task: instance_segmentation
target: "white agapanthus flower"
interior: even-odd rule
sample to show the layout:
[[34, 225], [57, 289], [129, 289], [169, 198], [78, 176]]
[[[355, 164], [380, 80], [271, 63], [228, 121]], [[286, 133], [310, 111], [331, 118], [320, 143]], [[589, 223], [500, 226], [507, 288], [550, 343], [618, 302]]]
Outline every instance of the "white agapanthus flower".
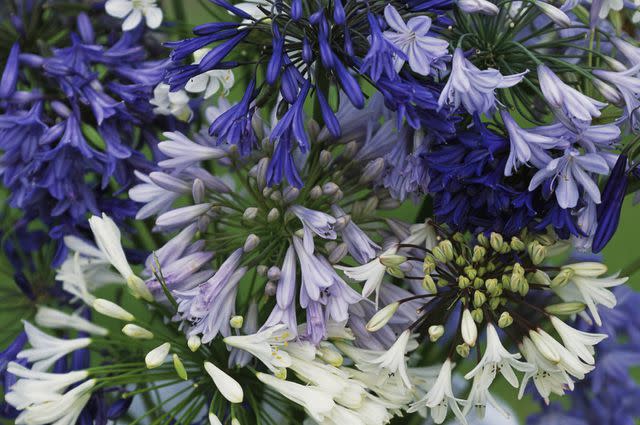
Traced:
[[397, 246], [393, 246], [376, 258], [365, 264], [353, 267], [341, 266], [334, 266], [338, 269], [344, 272], [346, 276], [356, 281], [365, 282], [363, 287], [362, 294], [363, 297], [367, 297], [375, 292], [376, 305], [377, 304], [380, 287], [386, 272], [387, 267], [383, 262], [385, 256], [391, 256], [396, 254], [397, 250]]
[[[615, 307], [617, 301], [614, 294], [608, 289], [620, 285], [627, 281], [629, 277], [618, 277], [617, 273], [608, 277], [600, 277], [607, 271], [606, 266], [599, 263], [584, 262], [569, 265], [562, 267], [573, 272], [567, 284], [553, 289], [559, 297], [568, 302], [575, 301], [584, 303], [587, 307], [593, 319], [598, 326], [603, 325], [597, 307], [599, 304], [609, 308]], [[585, 314], [581, 314], [582, 317], [590, 322], [590, 318]]]
[[148, 301], [154, 301], [153, 296], [142, 279], [135, 275], [125, 256], [121, 243], [121, 234], [119, 229], [112, 219], [103, 213], [102, 217], [92, 216], [89, 220], [89, 224], [92, 231], [98, 248], [111, 265], [116, 269], [125, 280], [134, 295], [142, 298]]
[[39, 306], [35, 318], [35, 322], [40, 326], [52, 329], [71, 329], [97, 335], [103, 336], [108, 334], [108, 330], [85, 319], [77, 314], [68, 314], [55, 309], [43, 306]]
[[108, 14], [119, 19], [125, 18], [122, 24], [122, 31], [128, 31], [132, 30], [138, 26], [144, 17], [147, 26], [152, 29], [158, 28], [162, 22], [163, 18], [163, 13], [161, 8], [157, 4], [157, 0], [108, 0], [105, 4], [105, 9]]
[[528, 382], [532, 379], [537, 390], [541, 397], [548, 403], [551, 394], [563, 395], [566, 388], [573, 391], [574, 385], [573, 381], [569, 376], [566, 371], [560, 368], [557, 364], [550, 361], [542, 354], [530, 338], [525, 337], [519, 347], [519, 349], [530, 364], [534, 365], [535, 369], [530, 372], [525, 372], [524, 376], [522, 380], [518, 397], [522, 398]]
[[286, 398], [303, 407], [312, 419], [321, 424], [330, 415], [332, 410], [336, 407], [336, 404], [331, 396], [317, 387], [304, 385], [277, 378], [271, 375], [263, 373], [257, 373], [256, 376], [259, 380]]
[[410, 330], [405, 330], [390, 348], [380, 356], [374, 359], [370, 360], [370, 363], [375, 364], [392, 374], [398, 373], [407, 388], [411, 388], [412, 384], [407, 372], [405, 354], [407, 350], [411, 335]]
[[194, 114], [189, 105], [190, 98], [189, 97], [185, 90], [171, 91], [169, 85], [160, 82], [154, 89], [153, 93], [154, 97], [149, 101], [154, 107], [153, 112], [158, 115], [173, 116], [183, 121], [189, 121]]
[[291, 358], [289, 354], [281, 348], [294, 338], [293, 334], [289, 331], [286, 325], [279, 324], [251, 335], [233, 336], [228, 336], [223, 341], [228, 345], [248, 352], [257, 358], [272, 371], [277, 374], [281, 374], [283, 370], [291, 365]]
[[242, 388], [238, 382], [211, 362], [205, 362], [204, 365], [205, 369], [224, 398], [233, 403], [242, 403], [244, 395]]
[[24, 329], [31, 347], [23, 350], [17, 354], [17, 358], [26, 360], [32, 364], [32, 369], [36, 371], [46, 371], [59, 359], [76, 350], [87, 347], [91, 342], [91, 338], [62, 339], [54, 337], [45, 333], [25, 320], [24, 323]]
[[[185, 85], [185, 91], [192, 93], [204, 93], [203, 95], [204, 99], [208, 99], [222, 89], [222, 93], [226, 96], [233, 85], [235, 81], [233, 70], [211, 70], [191, 78]], [[211, 49], [203, 48], [193, 53], [195, 61], [192, 63], [195, 65], [199, 64], [202, 59]]]
[[38, 371], [30, 369], [16, 362], [10, 362], [7, 367], [7, 371], [19, 379], [12, 385], [5, 396], [5, 400], [11, 405], [19, 410], [23, 410], [35, 404], [50, 402], [59, 399], [67, 388], [84, 380], [88, 377], [87, 371], [74, 371], [67, 373], [51, 373]]
[[454, 398], [451, 380], [453, 366], [451, 360], [447, 359], [443, 364], [436, 380], [432, 387], [423, 398], [412, 404], [408, 410], [410, 412], [414, 412], [422, 409], [425, 407], [429, 408], [431, 412], [431, 417], [436, 424], [440, 424], [444, 422], [450, 406], [452, 411], [460, 423], [464, 425], [469, 425], [459, 406], [456, 398]]

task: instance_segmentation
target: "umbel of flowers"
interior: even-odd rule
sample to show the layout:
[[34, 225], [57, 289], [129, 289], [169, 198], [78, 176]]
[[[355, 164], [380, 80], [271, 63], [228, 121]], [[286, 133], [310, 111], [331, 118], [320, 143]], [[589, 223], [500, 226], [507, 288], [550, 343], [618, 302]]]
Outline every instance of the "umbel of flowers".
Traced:
[[[433, 420], [437, 423], [443, 422], [449, 407], [461, 422], [466, 423], [465, 415], [475, 407], [483, 417], [487, 402], [501, 409], [489, 394], [490, 387], [499, 372], [513, 387], [520, 388], [519, 397], [523, 395], [528, 383], [532, 381], [539, 395], [548, 403], [551, 393], [561, 395], [574, 388], [574, 380], [581, 380], [594, 369], [594, 346], [605, 338], [607, 334], [586, 332], [575, 328], [565, 322], [566, 317], [579, 314], [599, 325], [603, 324], [597, 306], [613, 307], [617, 301], [609, 288], [620, 285], [628, 279], [615, 276], [605, 277], [607, 267], [597, 261], [556, 265], [550, 260], [568, 247], [551, 235], [522, 234], [507, 239], [495, 232], [486, 236], [482, 233], [475, 237], [436, 227], [437, 240], [429, 247], [401, 243], [394, 257], [384, 259], [392, 274], [407, 279], [420, 279], [425, 291], [389, 304], [377, 312], [366, 327], [371, 331], [379, 331], [405, 303], [419, 301], [418, 316], [384, 355], [376, 359], [369, 353], [360, 353], [364, 363], [377, 363], [391, 374], [399, 373], [408, 387], [412, 387], [410, 373], [406, 371], [405, 354], [410, 348], [409, 342], [416, 338], [426, 346], [438, 344], [445, 359], [436, 382], [426, 395], [412, 404], [409, 410], [430, 409]], [[457, 361], [464, 361], [473, 351], [477, 352], [477, 363], [464, 377], [472, 382], [468, 397], [461, 407], [452, 391], [451, 380], [452, 369]], [[372, 279], [375, 273], [384, 273], [384, 268], [378, 271], [368, 266], [345, 268], [347, 274], [361, 280]], [[403, 273], [399, 266], [413, 262], [412, 272]], [[523, 373], [522, 380], [518, 380], [514, 370]], [[423, 258], [421, 268], [416, 262]], [[514, 347], [517, 351], [513, 353], [507, 349]]]

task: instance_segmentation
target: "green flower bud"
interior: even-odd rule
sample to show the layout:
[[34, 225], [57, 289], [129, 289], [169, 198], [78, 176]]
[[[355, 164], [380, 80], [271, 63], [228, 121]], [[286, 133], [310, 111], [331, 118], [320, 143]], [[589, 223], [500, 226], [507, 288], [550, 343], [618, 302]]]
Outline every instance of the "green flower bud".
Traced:
[[525, 245], [523, 241], [518, 238], [514, 236], [514, 238], [513, 236], [510, 243], [510, 247], [515, 251], [521, 251], [525, 249]]
[[487, 298], [485, 294], [481, 291], [475, 291], [474, 294], [473, 301], [474, 307], [478, 308], [482, 306], [487, 300]]
[[438, 246], [436, 246], [432, 249], [432, 253], [436, 260], [440, 262], [445, 263], [447, 262], [447, 258], [444, 252], [440, 246], [439, 244]]
[[428, 274], [426, 274], [423, 279], [422, 283], [422, 287], [426, 290], [431, 293], [435, 293], [437, 292], [437, 288], [435, 282], [432, 277]]
[[481, 265], [478, 269], [478, 275], [479, 277], [483, 277], [485, 275], [487, 271], [486, 267], [482, 266]]
[[388, 254], [384, 255], [379, 256], [379, 262], [387, 267], [396, 267], [402, 264], [407, 261], [407, 258], [404, 256], [392, 254]]
[[471, 311], [471, 315], [474, 321], [479, 324], [483, 322], [484, 316], [483, 310], [481, 308], [477, 308]]
[[455, 261], [456, 265], [460, 266], [461, 267], [466, 265], [467, 263], [466, 259], [461, 255], [460, 255], [456, 257]]
[[479, 262], [483, 260], [486, 254], [486, 250], [483, 246], [475, 245], [473, 249], [473, 253], [472, 260], [474, 262]]
[[174, 368], [177, 374], [181, 379], [186, 380], [188, 379], [187, 373], [183, 363], [177, 354], [173, 354], [173, 362]]
[[489, 299], [489, 306], [491, 310], [495, 310], [499, 307], [501, 298], [497, 297], [495, 297]]
[[527, 280], [525, 279], [527, 278], [522, 277], [518, 289], [519, 294], [524, 297], [525, 296], [526, 296], [529, 291], [529, 285]]
[[540, 285], [549, 286], [551, 285], [551, 280], [547, 273], [543, 271], [538, 269], [532, 275], [532, 282], [536, 283]]
[[428, 330], [430, 341], [434, 342], [436, 341], [444, 334], [445, 330], [443, 326], [441, 325], [433, 325], [428, 328]]
[[574, 273], [575, 272], [571, 269], [566, 268], [562, 270], [552, 279], [550, 287], [553, 288], [559, 287], [563, 286], [568, 283], [571, 278], [573, 277]]
[[389, 320], [393, 317], [399, 306], [399, 302], [394, 302], [377, 311], [366, 325], [366, 329], [370, 332], [374, 332], [379, 330], [386, 325]]
[[579, 313], [585, 309], [585, 304], [578, 302], [567, 302], [565, 303], [560, 303], [548, 306], [544, 309], [549, 313], [555, 315], [570, 315]]
[[504, 243], [502, 235], [499, 234], [495, 232], [490, 233], [490, 244], [493, 249], [498, 252], [501, 252]]
[[463, 233], [460, 232], [456, 232], [452, 237], [453, 240], [462, 244], [466, 244], [466, 239]]
[[405, 276], [404, 272], [397, 266], [390, 266], [392, 267], [387, 267], [386, 272], [392, 276], [398, 278], [403, 279]]
[[493, 262], [489, 262], [486, 266], [486, 269], [488, 273], [492, 272], [496, 270], [496, 266]]
[[546, 256], [547, 251], [545, 247], [538, 242], [534, 241], [528, 245], [527, 249], [530, 257], [534, 265], [541, 264], [544, 260]]
[[468, 278], [471, 280], [475, 279], [475, 278], [477, 275], [477, 270], [471, 266], [468, 266], [464, 268], [464, 271]]
[[464, 358], [468, 357], [470, 351], [470, 347], [465, 343], [461, 344], [456, 346], [456, 351], [460, 356]]
[[429, 274], [436, 270], [436, 262], [434, 258], [430, 255], [426, 255], [424, 260], [423, 267], [423, 271], [425, 274]]
[[470, 284], [471, 283], [469, 279], [465, 276], [462, 276], [462, 275], [458, 277], [458, 285], [460, 289], [464, 289], [468, 287]]
[[489, 293], [489, 294], [494, 295], [498, 287], [498, 283], [497, 279], [493, 278], [492, 278], [485, 280], [485, 287]]
[[483, 287], [484, 285], [484, 281], [482, 278], [478, 277], [476, 277], [473, 281], [473, 285], [475, 289], [479, 289]]
[[489, 241], [486, 236], [482, 233], [478, 234], [477, 237], [476, 236], [478, 243], [485, 247], [489, 247], [490, 244]]
[[455, 253], [452, 243], [448, 240], [444, 240], [439, 243], [439, 246], [442, 250], [446, 257], [447, 261], [453, 261]]
[[437, 284], [438, 286], [443, 287], [448, 285], [449, 283], [446, 279], [442, 278], [439, 278]]
[[501, 328], [505, 328], [509, 326], [513, 323], [513, 319], [509, 312], [505, 311], [500, 316], [498, 322], [498, 326]]

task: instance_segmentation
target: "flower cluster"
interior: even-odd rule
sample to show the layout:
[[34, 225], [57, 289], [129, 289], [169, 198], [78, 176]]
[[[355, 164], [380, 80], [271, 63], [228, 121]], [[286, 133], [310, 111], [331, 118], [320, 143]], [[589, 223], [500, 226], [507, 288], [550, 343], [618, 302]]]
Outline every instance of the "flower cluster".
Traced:
[[[637, 259], [615, 274], [594, 254], [604, 249], [618, 230], [626, 196], [640, 189], [640, 48], [637, 44], [638, 5], [620, 1], [366, 0], [212, 0], [205, 2], [142, 0], [0, 1], [0, 111], [1, 239], [2, 311], [10, 316], [0, 352], [1, 416], [21, 425], [100, 425], [105, 423], [211, 425], [275, 424], [384, 425], [391, 423], [497, 423], [493, 413], [510, 418], [522, 397], [532, 397], [542, 407], [526, 423], [630, 424], [640, 416], [635, 400], [640, 393], [629, 369], [639, 363], [637, 294], [624, 284], [640, 267]], [[515, 389], [510, 401], [496, 397], [500, 380]]]
[[[149, 53], [143, 44], [143, 31], [139, 29], [117, 35], [108, 33], [101, 25], [95, 29], [87, 14], [80, 13], [66, 44], [62, 42], [46, 51], [32, 51], [28, 41], [17, 40], [11, 47], [2, 76], [3, 83], [0, 92], [0, 142], [3, 184], [11, 193], [8, 200], [11, 206], [22, 211], [27, 221], [42, 220], [50, 229], [50, 235], [57, 239], [78, 232], [77, 227], [84, 226], [87, 212], [97, 214], [104, 210], [118, 219], [135, 215], [134, 203], [119, 196], [111, 186], [125, 188], [132, 182], [133, 170], [151, 166], [141, 151], [145, 146], [153, 147], [156, 141], [154, 115], [149, 101], [154, 87], [161, 79], [164, 71], [164, 60], [148, 60]], [[16, 31], [20, 31], [21, 21], [15, 21]], [[30, 12], [35, 16], [42, 12], [36, 8]]]

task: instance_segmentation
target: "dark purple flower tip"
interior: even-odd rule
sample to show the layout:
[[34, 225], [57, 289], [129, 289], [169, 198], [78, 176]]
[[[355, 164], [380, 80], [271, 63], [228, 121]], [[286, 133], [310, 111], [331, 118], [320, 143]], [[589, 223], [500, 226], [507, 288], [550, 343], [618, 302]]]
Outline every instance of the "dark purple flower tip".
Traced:
[[333, 137], [338, 138], [341, 136], [341, 130], [339, 122], [335, 114], [331, 108], [326, 98], [320, 89], [316, 89], [316, 94], [321, 111], [322, 115], [325, 125]]
[[291, 17], [296, 21], [300, 20], [302, 17], [302, 0], [293, 0], [291, 6]]
[[611, 173], [603, 190], [603, 194], [601, 202], [598, 206], [597, 211], [598, 225], [593, 238], [592, 249], [594, 253], [600, 252], [606, 245], [612, 237], [616, 230], [618, 225], [623, 202], [626, 192], [628, 184], [628, 180], [626, 172], [627, 164], [627, 159], [626, 155], [620, 155]]
[[17, 42], [13, 44], [8, 57], [6, 63], [0, 82], [0, 98], [10, 98], [16, 90], [16, 85], [18, 77], [18, 68], [20, 49], [19, 45]]
[[342, 2], [342, 0], [335, 0], [334, 3], [334, 7], [333, 18], [335, 23], [339, 25], [344, 25], [346, 22], [346, 16], [344, 8]]
[[280, 33], [278, 26], [274, 24], [273, 27], [273, 34], [272, 43], [273, 51], [267, 67], [266, 76], [266, 80], [268, 84], [273, 85], [279, 77], [283, 59], [283, 51], [285, 39]]
[[107, 418], [111, 420], [115, 420], [121, 417], [126, 414], [132, 403], [134, 397], [129, 397], [125, 398], [122, 398], [116, 401], [108, 407], [107, 414]]

